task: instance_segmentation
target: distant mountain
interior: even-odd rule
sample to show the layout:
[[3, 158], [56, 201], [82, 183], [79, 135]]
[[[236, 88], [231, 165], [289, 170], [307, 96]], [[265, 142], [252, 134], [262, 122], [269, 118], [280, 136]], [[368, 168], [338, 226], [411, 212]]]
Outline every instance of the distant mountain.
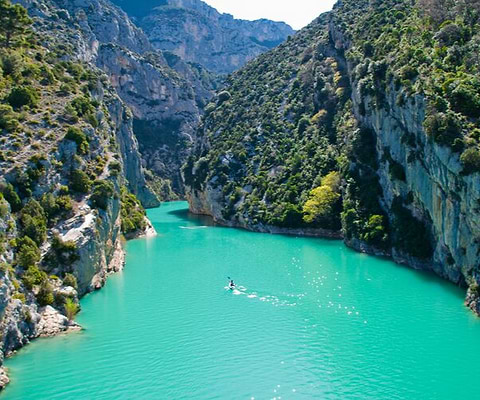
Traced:
[[198, 0], [158, 0], [154, 1], [112, 0], [126, 11], [144, 31], [156, 49], [169, 51], [179, 56], [186, 61], [199, 63], [211, 71], [222, 74], [230, 73], [240, 68], [250, 60], [281, 43], [295, 32], [287, 23], [270, 21], [265, 19], [254, 21], [239, 20], [228, 14], [222, 14], [202, 1]]

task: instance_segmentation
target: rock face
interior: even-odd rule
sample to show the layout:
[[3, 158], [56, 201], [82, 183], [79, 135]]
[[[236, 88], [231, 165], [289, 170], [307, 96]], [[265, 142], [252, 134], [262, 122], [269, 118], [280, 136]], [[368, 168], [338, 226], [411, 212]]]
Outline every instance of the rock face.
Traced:
[[[124, 12], [107, 0], [81, 0], [43, 1], [19, 0], [29, 11], [30, 15], [36, 16], [36, 24], [39, 31], [50, 32], [52, 28], [49, 22], [51, 18], [57, 18], [56, 39], [64, 43], [70, 43], [76, 58], [96, 65], [106, 72], [113, 86], [122, 100], [131, 109], [131, 114], [125, 118], [131, 121], [138, 146], [142, 156], [142, 166], [153, 172], [153, 177], [148, 173], [150, 185], [163, 200], [184, 192], [179, 171], [195, 138], [195, 131], [203, 108], [210, 98], [218, 80], [198, 65], [191, 65], [171, 55], [166, 59], [161, 52], [156, 51], [142, 31], [136, 27]], [[137, 170], [137, 165], [129, 166], [136, 159], [129, 154], [135, 146], [135, 139], [124, 136], [121, 146], [125, 149], [124, 158], [127, 170], [133, 179], [132, 171]], [[147, 208], [158, 204], [151, 195], [131, 188]], [[130, 181], [138, 181], [142, 187], [142, 176]]]
[[[59, 8], [60, 2], [32, 2], [22, 1], [34, 18], [33, 30], [41, 40], [33, 49], [11, 48], [11, 53], [21, 52], [26, 64], [19, 64], [19, 77], [26, 65], [47, 72], [47, 79], [35, 78], [27, 82], [18, 77], [19, 85], [30, 84], [38, 93], [38, 107], [23, 111], [23, 124], [16, 123], [13, 129], [1, 128], [4, 139], [0, 145], [0, 249], [0, 366], [3, 358], [39, 336], [49, 336], [79, 328], [64, 316], [67, 298], [77, 303], [79, 297], [103, 286], [108, 275], [123, 268], [124, 252], [122, 245], [122, 202], [125, 194], [135, 193], [145, 206], [155, 206], [160, 203], [148, 185], [133, 127], [134, 119], [130, 110], [118, 95], [108, 76], [96, 66], [100, 48], [99, 40], [116, 40], [126, 46], [135, 44], [142, 51], [151, 48], [142, 34], [126, 17], [123, 25], [112, 17], [122, 12], [108, 3], [75, 1], [63, 5], [69, 9]], [[92, 17], [92, 26], [107, 21], [108, 31], [99, 30], [94, 34], [88, 24], [87, 13]], [[2, 80], [2, 84], [9, 91], [12, 81]], [[0, 386], [8, 380], [1, 369]], [[15, 116], [12, 108], [2, 103], [3, 108]], [[94, 6], [101, 13], [93, 13]], [[52, 30], [51, 20], [56, 21]], [[55, 66], [56, 76], [51, 72]], [[12, 137], [16, 138], [14, 149]], [[40, 116], [46, 110], [45, 118]], [[150, 230], [151, 225], [143, 223]]]
[[221, 14], [201, 0], [169, 0], [138, 4], [130, 0], [118, 0], [114, 2], [127, 11], [144, 31], [155, 48], [173, 53], [187, 61], [199, 63], [211, 71], [220, 74], [230, 73], [240, 68], [253, 58], [283, 42], [288, 36], [293, 34], [294, 30], [286, 24], [263, 19], [255, 21], [238, 20], [227, 14]]
[[[438, 49], [445, 44], [446, 30], [440, 25], [426, 25], [425, 32], [433, 37], [432, 41], [413, 39], [417, 33], [405, 36], [378, 22], [392, 11], [412, 33], [428, 20], [416, 5], [391, 1], [378, 2], [345, 0], [290, 40], [233, 75], [224, 93], [218, 95], [202, 123], [196, 148], [186, 167], [187, 196], [192, 212], [211, 216], [220, 223], [262, 231], [276, 231], [271, 226], [299, 234], [308, 233], [308, 227], [320, 229], [330, 223], [338, 223], [347, 244], [357, 250], [391, 257], [397, 262], [421, 269], [428, 269], [458, 285], [469, 286], [466, 305], [479, 314], [480, 250], [480, 190], [479, 165], [471, 161], [478, 156], [478, 137], [480, 107], [470, 104], [480, 104], [478, 93], [469, 100], [453, 95], [454, 87], [472, 84], [477, 67], [465, 60], [470, 75], [449, 88], [438, 84], [449, 75], [442, 68], [434, 69], [432, 65], [445, 67], [452, 61], [438, 56]], [[315, 199], [313, 189], [319, 189], [319, 194], [333, 193], [333, 199], [340, 198], [342, 205], [332, 201], [312, 221], [304, 218]], [[449, 39], [450, 52], [459, 45], [466, 56], [475, 57], [473, 47], [480, 37], [474, 34], [462, 43]], [[341, 176], [340, 189], [326, 186], [323, 179], [332, 170]], [[458, 8], [448, 17], [479, 25], [468, 19], [469, 13]], [[408, 53], [411, 48], [426, 56], [418, 58]], [[395, 42], [397, 33], [409, 45]], [[330, 201], [324, 196], [319, 207]]]

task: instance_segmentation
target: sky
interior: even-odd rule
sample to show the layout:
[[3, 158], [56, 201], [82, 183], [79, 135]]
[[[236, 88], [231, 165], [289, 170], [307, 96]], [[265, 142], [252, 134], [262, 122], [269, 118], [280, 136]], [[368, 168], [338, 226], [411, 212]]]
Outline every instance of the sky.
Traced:
[[277, 21], [283, 21], [287, 23], [297, 30], [305, 26], [317, 17], [322, 13], [331, 9], [336, 0], [204, 0], [205, 2], [214, 7], [220, 12], [232, 14], [236, 18], [251, 20], [265, 18]]

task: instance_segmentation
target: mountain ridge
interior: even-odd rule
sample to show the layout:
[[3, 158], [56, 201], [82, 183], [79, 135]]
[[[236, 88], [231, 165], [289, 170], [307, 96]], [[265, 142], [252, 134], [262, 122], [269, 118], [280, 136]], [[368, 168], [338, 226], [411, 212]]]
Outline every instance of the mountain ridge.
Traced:
[[143, 7], [144, 2], [138, 7], [133, 7], [130, 1], [122, 0], [116, 0], [116, 4], [126, 10], [130, 10], [130, 14], [144, 31], [156, 49], [166, 51], [170, 51], [187, 61], [199, 63], [211, 71], [220, 74], [228, 74], [239, 68], [256, 56], [274, 47], [296, 32], [284, 22], [274, 22], [267, 19], [261, 19], [253, 21], [235, 19], [231, 14], [221, 14], [214, 8], [200, 0], [166, 0], [154, 3], [151, 7]]

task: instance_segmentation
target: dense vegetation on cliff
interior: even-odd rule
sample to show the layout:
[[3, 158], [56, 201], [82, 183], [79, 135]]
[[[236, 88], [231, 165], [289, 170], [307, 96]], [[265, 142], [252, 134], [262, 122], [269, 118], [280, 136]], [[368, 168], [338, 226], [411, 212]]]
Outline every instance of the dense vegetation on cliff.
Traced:
[[[17, 335], [34, 336], [40, 334], [34, 327], [38, 323], [37, 306], [52, 305], [71, 320], [77, 310], [78, 296], [88, 291], [94, 274], [105, 274], [106, 267], [96, 253], [104, 255], [104, 264], [111, 261], [117, 245], [120, 227], [126, 235], [145, 229], [145, 215], [142, 207], [134, 195], [129, 193], [124, 175], [124, 162], [117, 136], [120, 129], [112, 114], [121, 103], [101, 71], [87, 64], [66, 56], [63, 45], [52, 37], [39, 39], [31, 25], [32, 21], [23, 7], [1, 0], [0, 5], [0, 267], [2, 291], [0, 298], [0, 330], [2, 334], [2, 350], [7, 352], [16, 348], [21, 340]], [[81, 267], [87, 258], [91, 273], [86, 274]], [[125, 125], [129, 126], [125, 108]]]
[[[292, 228], [341, 231], [347, 242], [358, 248], [393, 255], [399, 261], [432, 269], [458, 283], [470, 282], [477, 264], [477, 242], [469, 243], [478, 234], [474, 217], [477, 209], [470, 206], [477, 195], [476, 173], [480, 171], [479, 133], [480, 129], [479, 33], [480, 1], [424, 0], [350, 1], [344, 0], [278, 48], [260, 57], [230, 78], [227, 86], [206, 109], [207, 114], [200, 129], [201, 138], [184, 171], [192, 210], [213, 215], [223, 222], [263, 230], [270, 226]], [[465, 226], [456, 239], [444, 236], [445, 225], [454, 226]]]
[[[207, 107], [203, 130], [203, 140], [185, 168], [185, 182], [195, 190], [201, 190], [207, 182], [222, 192], [223, 219], [248, 217], [253, 224], [263, 224], [294, 228], [321, 228], [340, 231], [342, 206], [339, 184], [332, 188], [322, 183], [330, 173], [343, 171], [344, 178], [348, 173], [349, 158], [365, 157], [372, 145], [368, 132], [360, 131], [353, 116], [350, 98], [351, 91], [345, 63], [335, 56], [327, 28], [329, 16], [323, 15], [308, 27], [273, 51], [262, 56], [231, 77], [225, 90], [219, 94], [216, 103]], [[365, 216], [366, 222], [379, 211], [375, 199], [365, 199], [369, 209]], [[373, 227], [382, 231], [376, 239], [385, 240], [383, 228]], [[312, 204], [324, 204], [312, 213]], [[360, 160], [367, 164], [372, 160]], [[304, 213], [303, 206], [309, 209]], [[382, 221], [377, 217], [374, 221]]]

